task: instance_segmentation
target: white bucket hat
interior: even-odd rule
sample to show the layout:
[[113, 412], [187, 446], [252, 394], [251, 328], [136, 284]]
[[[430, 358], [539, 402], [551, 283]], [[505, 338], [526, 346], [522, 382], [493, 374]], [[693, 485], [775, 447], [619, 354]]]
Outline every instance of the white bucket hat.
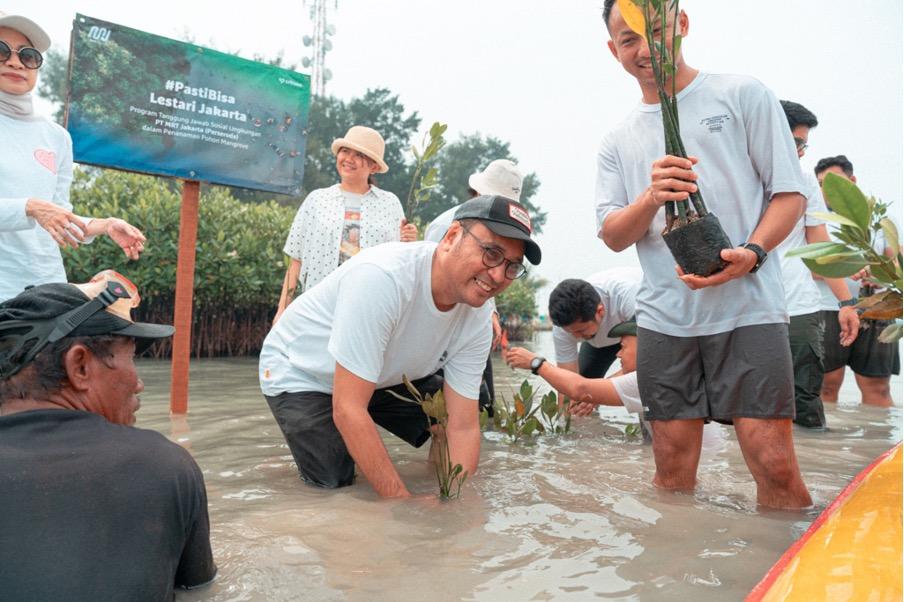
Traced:
[[484, 171], [473, 174], [469, 177], [469, 186], [481, 195], [499, 195], [520, 202], [522, 187], [522, 176], [516, 164], [508, 159], [498, 159], [489, 163]]
[[15, 30], [27, 37], [35, 49], [44, 54], [49, 49], [51, 42], [49, 35], [38, 25], [28, 18], [18, 15], [8, 15], [0, 10], [0, 27], [7, 27]]
[[377, 163], [379, 167], [378, 173], [386, 173], [389, 169], [387, 164], [383, 160], [385, 145], [384, 140], [380, 134], [375, 130], [371, 128], [363, 126], [354, 126], [349, 129], [344, 137], [334, 140], [331, 146], [332, 154], [337, 155], [340, 148], [345, 147], [360, 152]]

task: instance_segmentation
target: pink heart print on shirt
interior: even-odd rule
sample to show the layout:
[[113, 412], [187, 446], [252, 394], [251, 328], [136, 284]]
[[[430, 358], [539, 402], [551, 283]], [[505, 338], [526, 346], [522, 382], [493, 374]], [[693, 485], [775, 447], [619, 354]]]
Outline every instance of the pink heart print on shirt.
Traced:
[[57, 174], [56, 159], [56, 154], [52, 151], [41, 149], [36, 149], [34, 152], [34, 156], [38, 163], [55, 175]]

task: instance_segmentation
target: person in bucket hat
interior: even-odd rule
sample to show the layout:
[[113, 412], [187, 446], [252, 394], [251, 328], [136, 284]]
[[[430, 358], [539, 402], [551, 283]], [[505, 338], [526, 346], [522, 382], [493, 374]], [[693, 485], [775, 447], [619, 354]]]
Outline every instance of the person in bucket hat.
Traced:
[[175, 587], [196, 587], [212, 581], [216, 572], [210, 545], [206, 492], [200, 469], [186, 450], [153, 431], [133, 428], [143, 385], [132, 358], [137, 350], [174, 333], [172, 326], [134, 322], [129, 312], [140, 302], [136, 286], [120, 275], [106, 270], [86, 284], [53, 283], [34, 286], [0, 305], [0, 508], [0, 564], [5, 570], [0, 585], [0, 600], [55, 600], [172, 599]]
[[69, 247], [75, 248], [105, 234], [120, 247], [129, 259], [137, 259], [144, 248], [145, 237], [137, 228], [116, 217], [96, 219], [74, 215], [69, 198], [69, 187], [72, 180], [72, 142], [66, 130], [50, 120], [35, 113], [32, 96], [45, 53], [51, 45], [50, 37], [37, 23], [23, 16], [0, 13], [0, 140], [16, 143], [0, 145], [0, 213], [0, 301], [12, 298], [29, 285], [67, 281], [60, 248]]
[[299, 208], [292, 225], [284, 247], [284, 252], [290, 259], [277, 308], [275, 322], [295, 296], [313, 287], [335, 269], [362, 249], [393, 241], [411, 242], [418, 238], [417, 226], [407, 223], [400, 200], [392, 193], [376, 186], [373, 178], [374, 174], [386, 173], [390, 167], [384, 161], [385, 143], [381, 135], [373, 128], [357, 125], [350, 128], [344, 136], [334, 140], [331, 146], [340, 180], [338, 184], [310, 192]]
[[407, 377], [423, 395], [443, 391], [448, 415], [446, 434], [451, 460], [473, 476], [477, 468], [481, 440], [477, 400], [482, 373], [491, 342], [489, 301], [526, 273], [524, 259], [538, 265], [542, 250], [532, 238], [532, 223], [526, 207], [502, 196], [480, 196], [462, 204], [442, 242], [390, 243], [360, 252], [291, 304], [263, 342], [259, 367], [261, 389], [290, 449], [302, 479], [313, 486], [332, 488], [352, 485], [356, 466], [381, 497], [405, 497], [411, 495], [395, 468], [377, 430], [376, 424], [413, 446], [421, 447], [432, 435], [420, 406], [394, 398], [393, 393], [411, 396], [401, 383]]

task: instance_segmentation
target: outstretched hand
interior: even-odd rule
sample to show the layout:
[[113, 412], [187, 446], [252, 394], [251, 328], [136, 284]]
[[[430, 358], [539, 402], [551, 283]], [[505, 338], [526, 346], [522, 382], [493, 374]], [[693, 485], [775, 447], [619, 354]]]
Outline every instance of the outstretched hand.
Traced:
[[859, 333], [860, 323], [859, 315], [853, 306], [846, 306], [841, 308], [838, 314], [838, 318], [840, 329], [840, 344], [845, 347], [850, 346], [856, 339]]
[[503, 350], [503, 359], [511, 368], [530, 369], [530, 364], [536, 355], [529, 350], [519, 347], [512, 347]]
[[43, 229], [47, 231], [58, 245], [62, 248], [69, 246], [76, 249], [85, 237], [86, 225], [70, 211], [51, 202], [39, 199], [31, 198], [26, 201], [25, 211], [27, 216], [35, 220]]
[[685, 274], [679, 265], [675, 267], [678, 277], [692, 290], [721, 285], [731, 280], [743, 277], [749, 273], [756, 263], [758, 258], [756, 253], [749, 249], [740, 247], [729, 249], [723, 249], [720, 254], [722, 259], [729, 264], [718, 273], [705, 277], [692, 274]]
[[122, 219], [116, 218], [108, 218], [105, 232], [123, 251], [130, 260], [137, 260], [144, 249], [144, 242], [147, 240], [141, 231]]

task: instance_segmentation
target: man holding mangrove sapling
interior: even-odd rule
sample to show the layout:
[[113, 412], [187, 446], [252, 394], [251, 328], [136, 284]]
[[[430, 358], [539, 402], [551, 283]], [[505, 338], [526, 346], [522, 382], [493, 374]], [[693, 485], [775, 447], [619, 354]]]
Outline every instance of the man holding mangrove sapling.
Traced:
[[[550, 294], [548, 312], [553, 325], [553, 336], [557, 366], [588, 378], [600, 378], [604, 376], [616, 358], [621, 346], [619, 339], [608, 334], [612, 328], [634, 316], [636, 312], [635, 297], [643, 275], [639, 268], [613, 268], [593, 274], [586, 279], [566, 279], [559, 283]], [[583, 416], [591, 414], [594, 405], [577, 401], [571, 408], [572, 414]]]
[[263, 342], [259, 371], [261, 388], [288, 444], [304, 481], [329, 489], [353, 484], [355, 464], [382, 497], [410, 496], [375, 428], [379, 425], [417, 448], [431, 438], [424, 414], [418, 405], [399, 400], [387, 391], [392, 388], [406, 396], [410, 394], [400, 385], [407, 376], [424, 395], [442, 389], [448, 412], [446, 435], [452, 465], [459, 464], [472, 476], [477, 469], [480, 442], [477, 395], [492, 336], [489, 299], [505, 290], [515, 278], [525, 275], [524, 258], [537, 265], [542, 257], [539, 246], [533, 241], [530, 217], [524, 206], [501, 196], [479, 196], [463, 204], [441, 242], [389, 243], [360, 252], [291, 304]]
[[[806, 214], [796, 222], [790, 234], [775, 250], [781, 262], [787, 309], [789, 314], [789, 338], [794, 370], [796, 416], [793, 422], [806, 428], [825, 429], [826, 421], [820, 393], [823, 371], [823, 338], [826, 325], [821, 314], [821, 295], [814, 276], [799, 257], [786, 257], [787, 252], [807, 244], [831, 241], [826, 226], [817, 214], [827, 210], [815, 175], [804, 171], [804, 177], [807, 183], [806, 198]], [[844, 347], [850, 346], [858, 336], [859, 318], [854, 307], [857, 301], [851, 294], [843, 279], [825, 279], [835, 299], [835, 329], [837, 343]], [[781, 104], [791, 130], [799, 158], [803, 158], [808, 142], [810, 130], [818, 125], [817, 117], [804, 106], [791, 101], [782, 100]]]
[[[782, 110], [774, 95], [753, 77], [702, 73], [685, 64], [679, 46], [673, 58], [675, 70], [664, 88], [676, 90], [682, 132], [691, 158], [663, 155], [664, 139], [659, 92], [647, 39], [633, 30], [622, 17], [621, 1], [605, 0], [603, 16], [610, 35], [609, 49], [625, 70], [638, 81], [643, 100], [621, 124], [604, 138], [599, 151], [596, 196], [598, 234], [611, 249], [620, 251], [635, 243], [645, 276], [637, 295], [639, 392], [654, 432], [655, 486], [688, 490], [695, 487], [704, 420], [733, 422], [745, 460], [757, 484], [757, 502], [767, 507], [802, 508], [813, 503], [800, 475], [792, 440], [791, 421], [794, 416], [794, 391], [787, 322], [779, 261], [766, 261], [768, 253], [786, 237], [803, 212], [805, 185]], [[686, 201], [699, 182], [704, 184], [713, 213], [718, 213], [727, 237], [738, 246], [720, 251], [724, 269], [706, 277], [680, 272], [662, 237], [666, 201]], [[687, 36], [689, 25], [687, 14], [669, 12], [666, 35]], [[652, 28], [659, 35], [659, 21]]]

